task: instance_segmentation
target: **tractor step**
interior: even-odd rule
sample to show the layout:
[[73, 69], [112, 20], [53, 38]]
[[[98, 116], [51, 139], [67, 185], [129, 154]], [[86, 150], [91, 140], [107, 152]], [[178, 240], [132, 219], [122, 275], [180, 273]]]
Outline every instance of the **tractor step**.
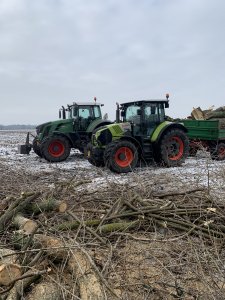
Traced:
[[149, 160], [153, 158], [153, 148], [151, 143], [149, 139], [144, 139], [143, 142], [142, 154], [144, 159]]

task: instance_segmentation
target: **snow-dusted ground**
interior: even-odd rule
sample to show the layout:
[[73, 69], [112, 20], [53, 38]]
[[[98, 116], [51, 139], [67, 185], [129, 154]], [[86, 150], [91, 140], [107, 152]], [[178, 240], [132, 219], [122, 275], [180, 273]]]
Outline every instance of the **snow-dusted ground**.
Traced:
[[32, 151], [27, 155], [22, 155], [18, 154], [18, 144], [25, 144], [27, 131], [0, 131], [0, 163], [15, 170], [24, 170], [31, 173], [40, 174], [44, 173], [45, 175], [53, 173], [60, 174], [60, 176], [67, 176], [68, 173], [75, 176], [90, 178], [90, 183], [86, 184], [86, 188], [90, 189], [97, 186], [102, 187], [109, 182], [135, 184], [140, 183], [144, 188], [148, 187], [154, 190], [154, 186], [157, 186], [157, 189], [168, 190], [181, 189], [187, 186], [193, 187], [200, 186], [204, 186], [216, 189], [222, 194], [225, 193], [225, 162], [213, 161], [206, 155], [199, 156], [195, 158], [188, 158], [183, 167], [173, 168], [163, 168], [152, 165], [145, 167], [135, 169], [134, 173], [124, 174], [112, 174], [109, 170], [100, 168], [94, 168], [77, 150], [72, 150], [69, 158], [64, 162], [53, 164], [46, 161], [40, 158]]

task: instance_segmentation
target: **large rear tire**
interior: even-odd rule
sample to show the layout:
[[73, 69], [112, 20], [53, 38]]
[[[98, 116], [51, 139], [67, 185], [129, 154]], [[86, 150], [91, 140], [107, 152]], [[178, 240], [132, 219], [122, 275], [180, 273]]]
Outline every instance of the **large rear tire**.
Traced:
[[122, 140], [118, 140], [111, 142], [106, 148], [104, 154], [104, 161], [106, 166], [111, 170], [117, 173], [125, 173], [130, 172], [136, 167], [138, 160], [138, 152], [136, 146], [132, 143], [128, 141]]
[[67, 138], [60, 136], [51, 136], [53, 137], [48, 137], [42, 142], [41, 147], [41, 153], [46, 160], [52, 162], [60, 162], [65, 160], [68, 158], [71, 149], [70, 144]]
[[43, 157], [41, 152], [40, 145], [37, 141], [38, 141], [37, 137], [35, 137], [32, 144], [33, 148], [33, 150], [38, 156], [42, 158]]
[[160, 145], [160, 149], [161, 159], [162, 163], [169, 167], [171, 167], [180, 166], [185, 160], [188, 156], [189, 152], [189, 141], [187, 136], [184, 131], [183, 131], [179, 129], [171, 129], [165, 134], [161, 140]]

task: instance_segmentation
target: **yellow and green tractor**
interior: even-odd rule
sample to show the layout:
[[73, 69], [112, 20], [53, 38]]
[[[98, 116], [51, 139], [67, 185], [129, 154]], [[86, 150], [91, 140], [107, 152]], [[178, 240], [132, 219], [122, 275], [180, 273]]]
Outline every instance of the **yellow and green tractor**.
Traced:
[[148, 161], [154, 159], [157, 163], [161, 163], [166, 166], [171, 167], [180, 166], [185, 160], [189, 152], [189, 142], [187, 134], [187, 130], [182, 123], [169, 121], [165, 114], [165, 108], [169, 108], [169, 96], [168, 93], [165, 100], [143, 100], [128, 102], [121, 105], [117, 104], [116, 119], [115, 123], [103, 126], [93, 131], [91, 142], [87, 146], [87, 153], [89, 162], [96, 166], [106, 166], [111, 170], [118, 173], [125, 173], [133, 170], [137, 165], [140, 160]]

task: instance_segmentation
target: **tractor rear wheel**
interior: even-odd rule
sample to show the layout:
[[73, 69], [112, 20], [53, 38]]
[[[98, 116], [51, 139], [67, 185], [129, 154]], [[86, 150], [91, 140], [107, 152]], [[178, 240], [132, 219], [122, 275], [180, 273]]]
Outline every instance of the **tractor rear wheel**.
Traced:
[[187, 157], [189, 153], [189, 143], [188, 138], [184, 131], [183, 131], [179, 129], [172, 129], [166, 133], [161, 140], [160, 144], [160, 148], [161, 160], [166, 166], [171, 167], [179, 166], [184, 162]]
[[104, 161], [106, 166], [111, 170], [118, 173], [126, 173], [131, 171], [136, 167], [138, 160], [138, 152], [136, 146], [132, 143], [128, 141], [122, 140], [118, 140], [111, 142], [106, 148], [104, 154]]
[[59, 136], [51, 136], [53, 137], [48, 137], [42, 142], [41, 147], [41, 152], [43, 156], [47, 161], [54, 162], [60, 162], [66, 160], [70, 153], [71, 148], [69, 142], [65, 137]]
[[37, 137], [35, 137], [32, 144], [33, 148], [33, 150], [38, 156], [42, 158], [43, 157], [41, 151], [40, 146], [41, 145], [37, 143]]
[[211, 158], [214, 160], [220, 160], [220, 161], [225, 159], [225, 143], [221, 142], [220, 143], [214, 146], [211, 146], [210, 149]]

